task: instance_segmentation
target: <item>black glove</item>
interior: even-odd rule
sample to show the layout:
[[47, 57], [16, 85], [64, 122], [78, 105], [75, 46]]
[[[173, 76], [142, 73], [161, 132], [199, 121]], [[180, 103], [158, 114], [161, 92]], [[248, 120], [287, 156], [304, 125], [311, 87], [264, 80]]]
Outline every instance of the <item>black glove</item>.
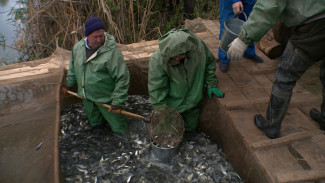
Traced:
[[61, 89], [61, 91], [63, 95], [64, 96], [68, 96], [69, 95], [68, 91], [72, 89], [69, 87], [64, 87], [64, 85]]
[[61, 92], [63, 95], [64, 96], [70, 95], [68, 93], [68, 91], [71, 91], [73, 87], [69, 87], [65, 84], [63, 84], [61, 90]]
[[122, 110], [121, 107], [120, 107], [116, 105], [111, 105], [110, 110], [109, 108], [108, 112], [112, 112], [116, 114], [120, 114]]

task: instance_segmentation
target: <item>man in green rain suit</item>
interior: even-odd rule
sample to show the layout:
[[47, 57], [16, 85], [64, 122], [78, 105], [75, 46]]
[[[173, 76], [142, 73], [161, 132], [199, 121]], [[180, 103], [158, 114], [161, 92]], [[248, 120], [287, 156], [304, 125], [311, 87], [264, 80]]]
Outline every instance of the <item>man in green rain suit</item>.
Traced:
[[260, 114], [255, 115], [255, 125], [264, 132], [271, 139], [280, 137], [281, 124], [286, 114], [296, 82], [310, 66], [320, 61], [320, 77], [323, 87], [323, 103], [319, 112], [317, 109], [311, 109], [310, 114], [311, 118], [318, 122], [322, 130], [325, 130], [325, 54], [324, 50], [325, 42], [325, 0], [258, 0], [255, 5], [251, 14], [247, 21], [242, 25], [239, 37], [234, 40], [230, 45], [227, 55], [232, 60], [237, 60], [241, 58], [249, 43], [254, 42], [258, 42], [278, 20], [279, 20], [288, 27], [297, 26], [287, 45], [279, 63], [276, 68], [270, 100], [266, 114], [266, 119]]
[[217, 89], [218, 80], [215, 74], [216, 66], [216, 60], [204, 42], [199, 39], [189, 30], [185, 29], [177, 30], [173, 29], [159, 39], [159, 48], [151, 57], [149, 61], [149, 71], [148, 86], [150, 101], [154, 108], [163, 105], [169, 106], [177, 110], [183, 118], [185, 123], [184, 126], [186, 131], [193, 132], [197, 130], [199, 115], [199, 103], [203, 97], [204, 86], [205, 87], [211, 99], [213, 93], [218, 97], [224, 97], [224, 93]]
[[[105, 27], [103, 22], [97, 17], [90, 17], [85, 24], [85, 37], [75, 45], [72, 50], [69, 68], [66, 81], [67, 87], [73, 87], [76, 83], [78, 86], [78, 95], [86, 99], [83, 103], [86, 114], [92, 126], [99, 125], [106, 121], [109, 123], [113, 131], [117, 133], [125, 133], [127, 130], [127, 121], [126, 116], [120, 113], [122, 105], [128, 98], [129, 78], [130, 80], [129, 72], [122, 55], [116, 44], [114, 37], [105, 32]], [[93, 102], [98, 102], [111, 105], [112, 107], [109, 112], [107, 108], [106, 108], [96, 104]]]

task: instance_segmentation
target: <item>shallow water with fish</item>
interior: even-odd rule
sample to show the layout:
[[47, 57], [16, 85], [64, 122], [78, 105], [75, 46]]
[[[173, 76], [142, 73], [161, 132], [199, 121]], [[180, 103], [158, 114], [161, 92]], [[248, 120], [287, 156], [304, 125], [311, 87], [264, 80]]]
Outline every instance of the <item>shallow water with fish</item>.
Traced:
[[[140, 120], [128, 117], [129, 130], [127, 136], [122, 136], [112, 132], [109, 126], [105, 124], [98, 127], [91, 127], [84, 111], [82, 104], [78, 103], [65, 108], [61, 112], [60, 139], [60, 162], [62, 174], [64, 182], [101, 182], [105, 183], [116, 182], [181, 182], [243, 182], [240, 177], [227, 160], [220, 146], [211, 138], [200, 132], [194, 134], [186, 133], [177, 150], [177, 154], [171, 158], [169, 162], [164, 163], [157, 159], [152, 151], [150, 140], [148, 133], [148, 124]], [[148, 97], [143, 95], [131, 95], [125, 105], [124, 110], [144, 116], [149, 116], [152, 110]]]

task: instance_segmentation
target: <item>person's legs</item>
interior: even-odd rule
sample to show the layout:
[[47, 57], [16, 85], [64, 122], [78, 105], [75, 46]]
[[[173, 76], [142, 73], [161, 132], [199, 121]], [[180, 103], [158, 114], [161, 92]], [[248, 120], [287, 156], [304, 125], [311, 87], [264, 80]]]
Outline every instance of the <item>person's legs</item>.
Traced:
[[[220, 43], [222, 36], [224, 27], [224, 23], [226, 19], [234, 17], [234, 14], [232, 8], [232, 1], [226, 0], [220, 0], [219, 3], [219, 18], [220, 28], [219, 39], [219, 43]], [[219, 69], [223, 72], [227, 72], [229, 68], [229, 64], [230, 60], [227, 58], [227, 54], [223, 51], [222, 50], [219, 45], [218, 53], [219, 63]]]
[[[220, 11], [219, 18], [220, 26], [219, 43], [220, 43], [222, 36], [224, 27], [224, 23], [228, 18], [232, 18], [236, 16], [235, 15], [232, 8], [232, 1], [226, 0], [220, 0], [219, 3], [219, 13]], [[221, 72], [227, 72], [229, 69], [229, 65], [230, 61], [227, 57], [227, 53], [222, 50], [219, 45], [218, 53], [219, 63], [219, 68]], [[246, 51], [244, 53], [244, 57], [248, 58], [256, 62], [261, 63], [265, 61], [260, 57], [256, 55], [254, 43], [250, 43]], [[243, 2], [244, 9], [244, 13], [248, 16], [246, 17], [242, 14], [238, 15], [238, 18], [244, 21], [246, 21], [246, 19], [250, 14], [253, 8], [255, 1], [253, 0], [248, 0]]]
[[248, 47], [244, 53], [244, 57], [249, 59], [255, 62], [259, 63], [263, 63], [265, 61], [262, 58], [257, 55], [256, 56], [255, 47], [254, 43], [250, 43]]
[[271, 96], [266, 114], [266, 120], [262, 115], [258, 114], [255, 117], [255, 125], [260, 129], [265, 132], [265, 133], [270, 139], [278, 138], [280, 135], [281, 124], [284, 118], [288, 108], [290, 102], [291, 96], [289, 97], [283, 97], [285, 98], [278, 97], [272, 94]]
[[218, 53], [219, 63], [219, 67], [220, 71], [225, 73], [226, 72], [229, 70], [229, 65], [230, 61], [227, 57], [227, 55], [224, 51], [223, 52], [219, 46], [218, 51], [219, 49]]
[[181, 115], [184, 120], [184, 125], [185, 131], [191, 132], [195, 132], [197, 130], [199, 117], [200, 113], [199, 106], [198, 106], [181, 113]]
[[323, 94], [323, 102], [321, 108], [321, 113], [316, 109], [311, 109], [310, 114], [311, 118], [316, 121], [320, 124], [321, 129], [325, 130], [325, 92], [325, 54], [324, 50], [325, 38], [325, 18], [322, 18], [296, 28], [294, 33], [291, 37], [292, 42], [298, 49], [303, 51], [308, 57], [315, 61], [320, 61], [320, 78], [323, 88], [322, 92]]
[[286, 114], [291, 98], [293, 89], [296, 83], [296, 82], [309, 67], [315, 63], [311, 59], [298, 49], [289, 41], [281, 59], [277, 66], [275, 73], [275, 78], [272, 89], [272, 93], [266, 114], [266, 119], [261, 115], [259, 114], [255, 116], [255, 123], [257, 127], [266, 133], [269, 138], [278, 138], [280, 135], [281, 124]]
[[[257, 56], [255, 51], [255, 47], [254, 43], [250, 43], [248, 47], [244, 53], [244, 57], [247, 58], [251, 59], [252, 61], [260, 63], [264, 62], [264, 61], [261, 57]], [[248, 18], [250, 14], [253, 9], [253, 8], [255, 1], [253, 0], [247, 0], [243, 2], [244, 10], [243, 12], [246, 14], [247, 18]], [[242, 14], [238, 16], [240, 20], [246, 21], [246, 17]]]
[[321, 60], [320, 65], [320, 80], [322, 84], [323, 88], [322, 89], [322, 95], [323, 99], [321, 107], [321, 111], [318, 111], [318, 110], [314, 108], [310, 110], [310, 115], [312, 119], [320, 124], [320, 128], [321, 130], [325, 130], [325, 60]]
[[224, 23], [226, 19], [234, 17], [234, 14], [232, 8], [232, 2], [227, 0], [220, 0], [219, 3], [219, 19], [220, 27], [219, 40], [221, 40], [224, 27]]
[[256, 56], [255, 47], [254, 43], [250, 43], [248, 47], [244, 53], [244, 57], [249, 59], [255, 62], [259, 63], [263, 63], [265, 61], [262, 58], [257, 55]]
[[113, 131], [113, 132], [123, 134], [127, 132], [128, 128], [127, 123], [127, 119], [125, 115], [121, 114], [116, 114], [112, 112], [108, 112], [108, 109], [102, 106], [98, 106], [99, 109], [101, 113], [109, 124]]
[[96, 126], [102, 124], [102, 123], [105, 119], [99, 110], [97, 106], [97, 105], [92, 102], [85, 100], [84, 99], [83, 103], [85, 111], [86, 114], [90, 122], [91, 127], [92, 126]]

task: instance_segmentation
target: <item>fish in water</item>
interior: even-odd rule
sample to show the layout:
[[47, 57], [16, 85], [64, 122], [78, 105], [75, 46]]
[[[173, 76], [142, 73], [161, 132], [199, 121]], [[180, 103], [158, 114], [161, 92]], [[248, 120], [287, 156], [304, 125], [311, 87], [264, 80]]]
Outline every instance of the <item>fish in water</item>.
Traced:
[[[127, 117], [129, 130], [123, 139], [114, 134], [108, 124], [100, 128], [94, 128], [90, 125], [81, 102], [67, 107], [61, 111], [61, 119], [59, 145], [60, 145], [60, 162], [62, 174], [65, 182], [98, 182], [102, 183], [119, 182], [209, 182], [227, 182], [242, 183], [243, 181], [227, 160], [219, 145], [211, 138], [200, 132], [192, 135], [185, 134], [183, 139], [178, 148], [178, 152], [172, 157], [170, 162], [166, 163], [159, 162], [153, 155], [148, 132], [148, 124], [140, 120]], [[142, 115], [151, 113], [152, 109], [148, 96], [140, 95], [131, 95], [123, 107], [128, 111]]]

